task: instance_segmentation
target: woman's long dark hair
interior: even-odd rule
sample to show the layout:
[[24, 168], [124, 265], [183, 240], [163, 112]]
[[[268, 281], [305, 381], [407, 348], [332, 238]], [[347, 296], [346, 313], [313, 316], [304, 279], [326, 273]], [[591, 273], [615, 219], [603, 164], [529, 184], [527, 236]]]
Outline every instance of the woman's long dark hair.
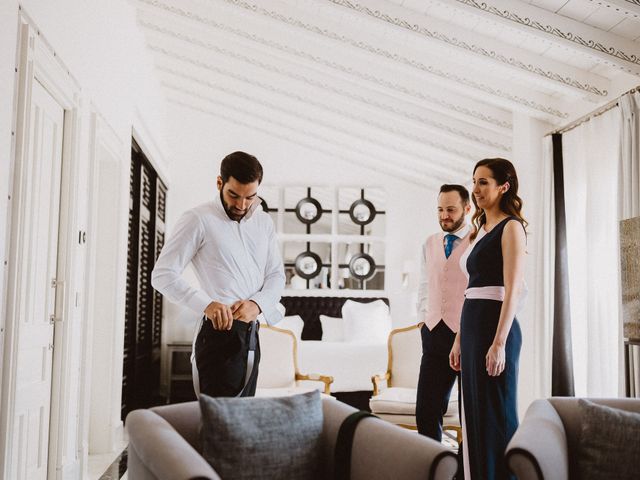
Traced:
[[[513, 164], [508, 160], [501, 158], [488, 158], [480, 161], [474, 166], [473, 174], [479, 167], [484, 166], [491, 170], [492, 174], [498, 185], [502, 185], [508, 182], [510, 187], [503, 195], [500, 201], [500, 208], [503, 212], [520, 220], [525, 230], [528, 223], [521, 213], [523, 203], [522, 199], [518, 196], [518, 178]], [[486, 216], [484, 210], [478, 206], [474, 195], [471, 195], [475, 210], [472, 219], [472, 223], [475, 228], [470, 237], [473, 242], [478, 233], [480, 228], [486, 223]]]

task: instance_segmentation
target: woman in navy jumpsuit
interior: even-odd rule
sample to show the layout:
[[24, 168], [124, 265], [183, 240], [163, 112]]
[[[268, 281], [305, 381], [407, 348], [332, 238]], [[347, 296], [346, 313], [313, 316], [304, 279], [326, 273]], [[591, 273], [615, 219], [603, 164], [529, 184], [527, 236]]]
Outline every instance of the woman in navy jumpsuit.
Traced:
[[524, 282], [524, 263], [526, 243], [526, 222], [521, 214], [522, 201], [518, 196], [518, 179], [513, 165], [507, 159], [484, 159], [475, 166], [473, 177], [473, 199], [476, 209], [473, 219], [475, 231], [472, 237], [472, 243], [461, 261], [469, 276], [461, 320], [461, 326], [450, 355], [451, 367], [461, 371], [464, 474], [466, 480], [510, 479], [504, 460], [504, 452], [518, 425], [517, 406], [517, 384], [519, 355], [522, 341], [519, 323], [515, 317], [518, 304], [522, 297]]

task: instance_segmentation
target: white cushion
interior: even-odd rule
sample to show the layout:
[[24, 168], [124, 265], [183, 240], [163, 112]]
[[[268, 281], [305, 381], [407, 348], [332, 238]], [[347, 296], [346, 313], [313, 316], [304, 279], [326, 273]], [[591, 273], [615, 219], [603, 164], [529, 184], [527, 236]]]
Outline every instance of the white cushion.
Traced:
[[332, 317], [320, 314], [319, 317], [321, 323], [322, 329], [322, 341], [327, 342], [344, 342], [344, 323], [342, 318], [336, 317]]
[[294, 315], [290, 316], [285, 316], [281, 321], [274, 325], [277, 328], [288, 330], [292, 332], [295, 336], [297, 341], [301, 341], [301, 337], [302, 331], [304, 327], [304, 322], [302, 318], [298, 315]]
[[370, 407], [373, 413], [403, 414], [406, 415], [415, 415], [415, 410], [417, 390], [412, 388], [392, 387], [384, 390], [370, 399]]
[[391, 330], [391, 320], [388, 306], [381, 300], [377, 300], [366, 304], [350, 300], [347, 300], [342, 307], [342, 315], [344, 322], [344, 342], [385, 343]]
[[[381, 413], [385, 414], [406, 415], [415, 415], [415, 406], [417, 390], [412, 388], [396, 387], [391, 387], [381, 391], [378, 395], [371, 397], [370, 402], [371, 411], [376, 414]], [[444, 416], [445, 418], [445, 423], [454, 424], [458, 424], [458, 400], [453, 398], [455, 392], [452, 392], [447, 411]]]

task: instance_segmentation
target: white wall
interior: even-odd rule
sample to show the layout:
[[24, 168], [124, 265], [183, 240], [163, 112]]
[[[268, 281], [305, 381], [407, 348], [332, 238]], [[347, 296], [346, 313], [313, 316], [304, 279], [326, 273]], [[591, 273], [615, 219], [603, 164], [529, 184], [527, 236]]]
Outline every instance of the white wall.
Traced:
[[[78, 149], [80, 159], [77, 211], [77, 230], [86, 230], [89, 211], [88, 199], [89, 152], [90, 112], [100, 113], [105, 122], [125, 145], [129, 145], [133, 127], [137, 130], [141, 143], [155, 146], [152, 159], [166, 155], [167, 150], [164, 144], [165, 103], [163, 94], [153, 72], [152, 63], [145, 50], [142, 36], [136, 25], [134, 8], [124, 0], [101, 1], [97, 0], [76, 1], [72, 0], [22, 0], [20, 5], [81, 87], [81, 128]], [[8, 198], [11, 188], [12, 137], [11, 130], [15, 115], [13, 104], [14, 80], [19, 4], [13, 0], [3, 0], [0, 5], [0, 89], [4, 93], [0, 97], [0, 251], [3, 262], [3, 274], [0, 280], [0, 297], [2, 304], [1, 327], [4, 334], [4, 308], [6, 300], [5, 282], [7, 272], [6, 260], [11, 253], [7, 251], [7, 221], [11, 206]], [[65, 392], [67, 405], [62, 459], [58, 475], [65, 478], [82, 478], [82, 459], [87, 452], [86, 391], [86, 378], [82, 378], [82, 367], [91, 351], [81, 344], [90, 319], [82, 318], [84, 292], [84, 271], [86, 248], [79, 248], [74, 254], [74, 278], [72, 284], [80, 302], [77, 308], [80, 319], [78, 327], [71, 332], [73, 346], [69, 352], [70, 382]], [[127, 185], [130, 151], [126, 147], [123, 151], [123, 182]], [[127, 217], [127, 202], [122, 202], [121, 216]], [[123, 316], [111, 320], [123, 323]], [[124, 297], [125, 284], [119, 290]], [[159, 165], [160, 170], [166, 170], [166, 166]], [[4, 345], [4, 336], [0, 345]]]
[[[438, 228], [436, 216], [436, 191], [391, 178], [363, 167], [332, 158], [323, 153], [220, 119], [173, 104], [170, 108], [171, 125], [169, 140], [174, 150], [175, 160], [170, 169], [171, 185], [168, 198], [168, 224], [169, 234], [176, 219], [184, 210], [209, 200], [217, 193], [215, 183], [221, 159], [232, 151], [243, 150], [256, 155], [263, 165], [265, 173], [264, 185], [319, 185], [384, 186], [387, 191], [387, 224], [386, 289], [390, 299], [394, 326], [404, 326], [416, 321], [414, 293], [417, 287], [418, 265], [420, 244], [426, 236]], [[192, 324], [175, 320], [179, 314], [174, 306], [166, 304], [164, 335], [165, 342], [176, 340], [191, 340]], [[402, 289], [402, 264], [407, 260], [416, 262], [416, 271], [410, 276], [411, 286]]]

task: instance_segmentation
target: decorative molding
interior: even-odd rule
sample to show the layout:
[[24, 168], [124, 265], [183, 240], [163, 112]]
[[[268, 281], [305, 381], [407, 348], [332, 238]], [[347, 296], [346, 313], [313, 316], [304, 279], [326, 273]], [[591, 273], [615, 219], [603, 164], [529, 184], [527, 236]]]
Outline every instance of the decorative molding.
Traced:
[[[175, 37], [188, 42], [240, 60], [252, 65], [256, 65], [266, 70], [292, 78], [323, 90], [329, 91], [350, 99], [391, 112], [404, 117], [486, 146], [506, 151], [511, 151], [511, 146], [484, 138], [470, 133], [464, 129], [456, 128], [417, 114], [403, 110], [391, 104], [342, 89], [325, 82], [321, 82], [306, 76], [281, 69], [275, 66], [221, 47], [215, 44], [182, 34], [145, 22], [140, 22], [143, 27], [165, 34], [171, 34]], [[290, 97], [365, 123], [371, 124], [371, 119], [355, 115], [349, 111], [329, 107], [326, 103], [315, 102], [309, 97], [303, 97], [292, 94], [289, 90], [266, 85], [238, 74], [232, 70], [224, 69], [217, 65], [190, 58], [163, 48], [149, 45], [151, 50], [161, 54], [226, 76], [230, 76]], [[422, 137], [413, 136], [398, 128], [394, 129], [388, 125], [379, 123], [375, 126], [423, 143], [428, 144], [432, 142]], [[441, 148], [440, 144], [435, 147]], [[450, 146], [446, 149], [451, 151]]]
[[[329, 123], [320, 120], [312, 115], [307, 115], [298, 110], [292, 110], [268, 101], [248, 95], [243, 92], [191, 76], [179, 71], [166, 68], [159, 68], [171, 74], [225, 93], [248, 101], [253, 104], [261, 105], [270, 109], [300, 118], [312, 123], [340, 133], [344, 133], [341, 129]], [[419, 159], [424, 157], [423, 153], [398, 147], [397, 145], [383, 141], [378, 137], [371, 137], [349, 131], [349, 135], [371, 144], [383, 147], [395, 152], [402, 153], [412, 159]], [[450, 148], [447, 151], [447, 145], [430, 142], [431, 147], [441, 151], [443, 156], [454, 162], [456, 161], [450, 152], [460, 155], [460, 160], [468, 160], [469, 169], [477, 157], [465, 152], [458, 152]], [[447, 170], [462, 174], [466, 173], [466, 167], [449, 164]], [[185, 88], [185, 93], [206, 100], [211, 98]], [[257, 86], [262, 86], [252, 82], [241, 76], [237, 76], [242, 81], [248, 81]], [[333, 143], [338, 142], [334, 136], [330, 138]], [[184, 88], [174, 85], [170, 86], [175, 89]], [[371, 126], [380, 127], [371, 122]], [[268, 89], [276, 93], [280, 93], [275, 90]]]
[[[636, 18], [640, 18], [640, 0], [589, 0], [590, 2], [604, 7], [613, 9], [622, 14], [626, 16], [632, 16]], [[631, 6], [627, 4], [638, 5], [636, 6]]]
[[[534, 110], [563, 119], [568, 118], [568, 113], [560, 111], [554, 108], [502, 90], [469, 78], [463, 77], [436, 67], [369, 44], [302, 21], [242, 0], [219, 0], [268, 17], [295, 27], [300, 28], [349, 45], [359, 49], [420, 70], [447, 80], [452, 80], [456, 82], [508, 100]], [[193, 13], [189, 12], [195, 17]]]
[[[614, 46], [608, 46], [598, 41], [585, 38], [580, 35], [565, 31], [559, 26], [551, 25], [546, 22], [541, 22], [527, 16], [521, 16], [516, 13], [481, 2], [474, 0], [454, 0], [457, 2], [483, 11], [500, 17], [523, 26], [528, 27], [593, 50], [606, 55], [640, 66], [640, 56], [633, 53], [626, 53]], [[630, 3], [637, 4], [638, 0], [626, 0]], [[615, 67], [622, 68], [620, 65], [613, 63]]]
[[[321, 152], [331, 158], [337, 158], [348, 163], [372, 170], [381, 175], [387, 175], [406, 182], [422, 187], [430, 183], [435, 189], [442, 183], [448, 181], [443, 178], [408, 168], [408, 173], [395, 172], [395, 168], [389, 166], [387, 161], [375, 157], [368, 153], [355, 152], [366, 157], [370, 160], [374, 160], [377, 165], [373, 165], [369, 162], [360, 160], [355, 157], [338, 154], [322, 146], [326, 144], [335, 144], [331, 138], [319, 136], [317, 132], [312, 132], [292, 127], [281, 122], [276, 122], [272, 119], [257, 116], [252, 112], [242, 110], [235, 105], [230, 105], [216, 100], [206, 99], [212, 104], [238, 112], [242, 113], [253, 118], [258, 118], [262, 121], [277, 126], [276, 131], [247, 123], [227, 115], [218, 109], [214, 111], [206, 108], [200, 107], [175, 99], [169, 98], [169, 102], [216, 118], [221, 119], [245, 128], [251, 131], [257, 131], [275, 138], [296, 144], [313, 152]], [[280, 133], [283, 129], [297, 134], [301, 134], [317, 141], [322, 145], [293, 138], [284, 134]], [[406, 170], [403, 166], [400, 170]], [[353, 149], [350, 145], [349, 150]]]
[[393, 25], [422, 35], [431, 39], [438, 40], [447, 44], [485, 57], [496, 61], [565, 85], [599, 96], [607, 96], [608, 92], [587, 83], [583, 83], [573, 78], [529, 64], [511, 56], [506, 56], [492, 50], [490, 51], [480, 46], [463, 41], [445, 34], [405, 20], [348, 0], [327, 0], [332, 3], [347, 8]]
[[[502, 128], [512, 129], [512, 122], [501, 119], [479, 110], [462, 106], [446, 100], [438, 96], [428, 94], [385, 79], [366, 72], [361, 72], [350, 67], [309, 53], [286, 44], [282, 44], [246, 31], [228, 26], [213, 20], [195, 16], [190, 12], [168, 5], [164, 4], [157, 0], [137, 0], [140, 2], [179, 16], [187, 18], [260, 44], [316, 63], [358, 78], [425, 101], [433, 103], [461, 114], [466, 115]], [[188, 36], [168, 30], [147, 22], [139, 21], [142, 25], [160, 32], [168, 34], [186, 41], [191, 41]]]
[[[568, 113], [560, 111], [552, 107], [544, 105], [524, 97], [506, 92], [488, 85], [447, 72], [443, 71], [438, 68], [418, 62], [384, 50], [328, 31], [311, 25], [308, 30], [341, 41], [343, 37], [345, 42], [351, 44], [356, 47], [418, 69], [446, 80], [451, 80], [478, 90], [510, 101], [532, 110], [559, 118], [564, 119], [568, 118]], [[171, 5], [167, 5], [159, 0], [138, 0], [138, 1], [207, 25], [219, 28], [221, 24], [213, 20]], [[257, 6], [236, 0], [221, 0], [261, 14], [263, 10], [265, 14], [276, 20], [288, 21], [286, 17], [276, 12], [270, 12]], [[303, 28], [304, 23], [294, 19], [289, 19], [295, 27], [297, 22]], [[234, 33], [243, 31], [222, 26], [222, 29], [230, 31]], [[240, 35], [251, 38], [251, 34], [244, 32]], [[305, 52], [304, 55], [308, 58], [315, 58]], [[346, 71], [350, 73], [350, 69], [346, 66]], [[253, 41], [261, 41], [265, 39], [256, 40]]]

